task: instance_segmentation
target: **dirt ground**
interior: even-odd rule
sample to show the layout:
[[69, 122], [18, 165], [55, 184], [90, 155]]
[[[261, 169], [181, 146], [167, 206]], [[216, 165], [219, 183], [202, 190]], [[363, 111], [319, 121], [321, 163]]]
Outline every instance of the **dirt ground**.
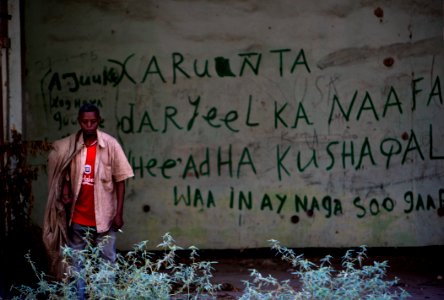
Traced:
[[[410, 293], [412, 299], [444, 299], [444, 247], [398, 248], [390, 248], [368, 249], [368, 262], [379, 261], [377, 262], [388, 261], [387, 279], [399, 278], [398, 286]], [[207, 260], [219, 262], [215, 265], [214, 282], [222, 284], [222, 289], [218, 294], [218, 299], [237, 299], [245, 288], [244, 279], [251, 282], [250, 269], [256, 269], [264, 276], [270, 275], [280, 280], [290, 279], [297, 286], [297, 281], [292, 272], [291, 266], [269, 251], [263, 250], [259, 251], [255, 250], [242, 252], [236, 251], [206, 253], [203, 257]], [[304, 253], [304, 257], [313, 262], [317, 262], [327, 254], [340, 259], [345, 253], [346, 249], [304, 249], [295, 251], [298, 255]]]

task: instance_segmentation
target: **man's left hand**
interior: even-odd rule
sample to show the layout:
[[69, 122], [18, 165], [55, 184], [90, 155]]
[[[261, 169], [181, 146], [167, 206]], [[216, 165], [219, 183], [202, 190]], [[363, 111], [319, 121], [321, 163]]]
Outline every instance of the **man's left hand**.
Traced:
[[124, 224], [123, 217], [121, 216], [116, 216], [113, 220], [112, 224], [112, 228], [115, 230], [118, 230], [122, 228]]

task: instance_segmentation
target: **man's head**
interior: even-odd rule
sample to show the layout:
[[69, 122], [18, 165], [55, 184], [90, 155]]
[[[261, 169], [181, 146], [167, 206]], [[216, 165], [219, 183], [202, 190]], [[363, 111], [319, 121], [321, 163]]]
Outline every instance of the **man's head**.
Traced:
[[100, 112], [97, 106], [96, 106], [92, 104], [85, 104], [80, 107], [78, 114], [78, 121], [82, 131], [84, 135], [96, 135], [97, 133], [97, 129], [101, 121]]

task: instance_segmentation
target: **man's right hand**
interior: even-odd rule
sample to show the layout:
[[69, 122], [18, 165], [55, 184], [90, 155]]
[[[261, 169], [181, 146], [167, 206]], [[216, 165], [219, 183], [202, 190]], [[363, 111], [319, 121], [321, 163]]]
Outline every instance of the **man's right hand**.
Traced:
[[64, 204], [68, 204], [72, 203], [73, 199], [71, 195], [67, 194], [69, 195], [63, 194], [61, 198], [61, 199]]
[[70, 204], [73, 200], [73, 199], [69, 182], [65, 180], [64, 180], [62, 184], [62, 196], [61, 198], [63, 203], [66, 204]]

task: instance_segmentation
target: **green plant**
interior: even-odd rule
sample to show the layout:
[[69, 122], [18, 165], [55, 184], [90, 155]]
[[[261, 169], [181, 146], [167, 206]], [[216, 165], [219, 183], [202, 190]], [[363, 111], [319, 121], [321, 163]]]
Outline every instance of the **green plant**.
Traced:
[[[63, 248], [63, 253], [68, 269], [65, 280], [61, 282], [49, 282], [43, 272], [38, 272], [28, 253], [27, 257], [38, 279], [37, 287], [21, 286], [16, 288], [19, 293], [14, 299], [34, 299], [38, 298], [53, 299], [76, 299], [76, 282], [83, 279], [86, 283], [86, 294], [91, 299], [198, 299], [215, 298], [220, 286], [211, 282], [214, 262], [197, 261], [197, 248], [191, 246], [187, 263], [179, 262], [177, 251], [183, 249], [176, 245], [172, 237], [168, 233], [163, 236], [163, 242], [158, 245], [164, 253], [156, 259], [146, 249], [147, 241], [141, 242], [125, 255], [118, 255], [116, 263], [109, 263], [101, 258], [102, 244], [95, 246], [89, 243], [85, 250], [77, 251], [67, 247]], [[358, 251], [348, 250], [342, 258], [341, 264], [337, 269], [333, 267], [332, 261], [333, 257], [329, 255], [321, 259], [319, 266], [300, 255], [296, 255], [294, 251], [283, 246], [276, 240], [271, 240], [271, 246], [295, 271], [291, 273], [296, 276], [297, 281], [293, 282], [289, 280], [280, 281], [270, 275], [265, 277], [255, 269], [251, 271], [252, 281], [244, 281], [246, 287], [239, 299], [342, 299], [404, 299], [410, 296], [405, 290], [396, 288], [397, 280], [384, 280], [388, 266], [386, 261], [365, 265], [367, 249], [363, 245]], [[71, 267], [73, 259], [82, 262], [83, 267], [80, 271]]]
[[[174, 298], [187, 299], [200, 299], [213, 298], [219, 286], [211, 283], [212, 273], [214, 262], [197, 262], [197, 250], [194, 246], [190, 248], [189, 264], [177, 263], [177, 250], [183, 249], [176, 245], [172, 237], [168, 233], [163, 236], [163, 242], [158, 245], [163, 251], [163, 256], [153, 259], [151, 254], [146, 250], [146, 241], [139, 243], [125, 255], [118, 254], [115, 264], [108, 262], [101, 257], [102, 244], [95, 246], [88, 242], [84, 250], [74, 250], [68, 247], [63, 248], [64, 263], [68, 266], [65, 280], [58, 282], [52, 282], [46, 279], [46, 274], [37, 270], [29, 254], [26, 256], [38, 279], [37, 287], [23, 286], [15, 287], [19, 294], [13, 299], [34, 299], [38, 298], [53, 299], [75, 299], [77, 294], [77, 283], [80, 279], [86, 282], [86, 295], [91, 299], [170, 299]], [[80, 261], [83, 267], [79, 270], [71, 266], [71, 261]]]
[[280, 282], [271, 276], [265, 277], [255, 270], [251, 271], [252, 282], [246, 281], [245, 283], [246, 287], [243, 294], [240, 299], [354, 299], [404, 299], [410, 296], [405, 290], [395, 288], [399, 279], [391, 280], [384, 279], [389, 264], [385, 261], [381, 263], [375, 262], [371, 265], [363, 265], [367, 250], [365, 246], [361, 246], [359, 251], [348, 250], [342, 259], [341, 267], [336, 271], [331, 262], [332, 257], [329, 255], [320, 260], [320, 264], [318, 265], [303, 258], [303, 255], [296, 255], [294, 251], [283, 246], [277, 240], [270, 240], [272, 249], [276, 250], [283, 260], [290, 263], [295, 270], [292, 274], [296, 276], [299, 281], [299, 285], [297, 289], [287, 280]]
[[0, 241], [4, 244], [4, 239], [10, 236], [17, 235], [21, 235], [29, 229], [31, 221], [31, 212], [33, 204], [32, 187], [32, 181], [37, 178], [37, 169], [26, 162], [30, 146], [22, 140], [22, 135], [15, 130], [11, 130], [11, 141], [6, 143], [2, 142], [0, 146], [0, 235]]
[[[38, 171], [38, 167], [29, 160], [44, 152], [51, 146], [45, 141], [25, 141], [17, 130], [11, 129], [9, 139], [0, 141], [0, 271], [0, 292], [3, 296], [8, 297], [7, 290], [11, 285], [19, 282], [23, 283], [27, 283], [26, 279], [32, 275], [32, 270], [23, 259], [23, 257], [29, 249], [33, 249], [34, 253], [44, 253], [43, 245], [41, 241], [41, 228], [32, 222], [31, 214], [33, 209], [34, 201], [32, 190], [33, 181], [37, 179]], [[7, 276], [3, 274], [3, 270], [7, 270]], [[38, 262], [45, 264], [42, 260]]]

